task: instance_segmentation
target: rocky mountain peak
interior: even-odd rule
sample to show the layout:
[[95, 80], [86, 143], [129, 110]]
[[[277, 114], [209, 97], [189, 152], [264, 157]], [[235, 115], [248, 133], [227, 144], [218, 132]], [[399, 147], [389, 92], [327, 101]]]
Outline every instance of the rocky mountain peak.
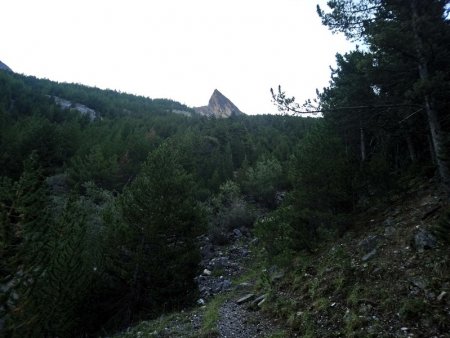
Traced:
[[197, 107], [193, 109], [200, 114], [206, 116], [221, 118], [230, 118], [228, 117], [245, 114], [237, 108], [229, 99], [222, 94], [219, 90], [215, 89], [211, 97], [207, 106]]
[[0, 70], [1, 70], [11, 71], [12, 73], [12, 69], [10, 68], [5, 64], [1, 61], [0, 62]]

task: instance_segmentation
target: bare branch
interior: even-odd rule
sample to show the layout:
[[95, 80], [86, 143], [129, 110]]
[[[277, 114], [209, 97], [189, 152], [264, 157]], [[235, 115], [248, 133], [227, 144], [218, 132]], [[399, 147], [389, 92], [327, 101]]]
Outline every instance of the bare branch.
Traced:
[[296, 114], [315, 114], [324, 113], [337, 111], [348, 110], [360, 110], [364, 109], [371, 110], [380, 110], [390, 108], [403, 108], [407, 107], [414, 108], [420, 108], [409, 116], [403, 120], [405, 120], [424, 109], [423, 106], [416, 104], [395, 104], [373, 105], [345, 106], [328, 109], [317, 107], [312, 105], [310, 100], [306, 101], [303, 105], [301, 105], [295, 102], [295, 97], [286, 97], [286, 93], [281, 90], [281, 86], [278, 86], [278, 93], [274, 92], [273, 88], [270, 89], [272, 96], [272, 102], [277, 106], [279, 111], [292, 112]]

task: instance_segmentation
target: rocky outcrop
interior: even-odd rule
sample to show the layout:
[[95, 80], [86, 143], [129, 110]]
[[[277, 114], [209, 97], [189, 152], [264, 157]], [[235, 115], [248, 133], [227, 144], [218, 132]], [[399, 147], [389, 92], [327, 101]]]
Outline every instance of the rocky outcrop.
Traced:
[[219, 91], [215, 89], [211, 97], [207, 106], [195, 107], [194, 109], [198, 114], [210, 117], [223, 118], [227, 118], [244, 114], [244, 113], [237, 108], [232, 102]]
[[12, 69], [7, 66], [7, 65], [0, 61], [0, 70], [4, 70], [12, 72]]
[[199, 288], [201, 299], [197, 302], [201, 304], [215, 295], [228, 291], [234, 287], [231, 281], [232, 278], [242, 273], [243, 269], [242, 265], [250, 256], [249, 244], [250, 238], [236, 235], [233, 231], [230, 236], [234, 243], [226, 247], [220, 247], [211, 243], [211, 239], [207, 236], [203, 235], [198, 238], [200, 245], [200, 249], [202, 256], [201, 266], [204, 272], [195, 278]]
[[72, 109], [77, 111], [83, 115], [84, 115], [88, 116], [91, 121], [95, 120], [96, 118], [100, 118], [100, 114], [96, 111], [82, 104], [73, 102], [65, 99], [54, 96], [52, 97], [57, 105], [63, 109], [68, 110]]
[[175, 109], [171, 111], [173, 112], [171, 113], [173, 113], [186, 116], [191, 117], [193, 113], [189, 111], [183, 110]]

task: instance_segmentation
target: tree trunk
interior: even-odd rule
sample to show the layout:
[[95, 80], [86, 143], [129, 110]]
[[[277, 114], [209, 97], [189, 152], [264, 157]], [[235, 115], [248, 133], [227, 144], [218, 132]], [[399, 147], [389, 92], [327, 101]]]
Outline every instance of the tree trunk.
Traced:
[[414, 145], [411, 137], [408, 133], [406, 136], [406, 140], [410, 157], [411, 161], [414, 163], [416, 162], [417, 158], [415, 151]]
[[127, 322], [131, 325], [135, 313], [139, 303], [140, 303], [142, 290], [142, 281], [140, 280], [141, 276], [141, 271], [144, 258], [144, 253], [145, 235], [141, 232], [141, 239], [139, 245], [137, 249], [137, 254], [134, 271], [133, 272], [133, 278], [131, 284], [131, 293], [130, 306], [128, 314]]
[[442, 129], [436, 111], [432, 109], [429, 101], [429, 97], [425, 96], [425, 102], [426, 110], [429, 124], [431, 139], [434, 150], [434, 157], [439, 173], [441, 181], [446, 192], [450, 195], [450, 173], [449, 169], [448, 164], [445, 160], [444, 156], [444, 137]]
[[433, 165], [436, 165], [436, 161], [434, 148], [430, 133], [429, 135], [428, 133], [427, 138], [429, 146], [430, 156]]
[[[442, 185], [445, 191], [450, 195], [450, 171], [448, 165], [443, 157], [444, 145], [444, 133], [439, 121], [438, 115], [433, 106], [433, 100], [430, 94], [425, 94], [424, 99], [424, 104], [428, 120], [432, 142], [434, 149], [434, 153]], [[419, 75], [421, 80], [425, 81], [429, 80], [429, 76], [427, 60], [424, 50], [423, 42], [419, 32], [418, 22], [419, 18], [417, 8], [417, 0], [411, 0], [412, 20], [412, 25], [414, 36], [414, 40], [418, 63]]]
[[365, 135], [364, 130], [361, 126], [360, 131], [360, 138], [361, 156], [361, 160], [363, 163], [366, 159], [366, 154], [365, 139]]

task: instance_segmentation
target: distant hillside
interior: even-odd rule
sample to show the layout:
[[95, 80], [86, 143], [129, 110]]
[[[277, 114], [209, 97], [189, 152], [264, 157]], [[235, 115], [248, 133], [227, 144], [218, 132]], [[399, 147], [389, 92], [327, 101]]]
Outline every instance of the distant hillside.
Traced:
[[[55, 103], [63, 109], [67, 109], [72, 108], [80, 111], [79, 107], [88, 107], [91, 111], [95, 111], [97, 117], [115, 117], [133, 115], [135, 116], [150, 113], [160, 115], [162, 114], [184, 112], [189, 115], [194, 112], [192, 108], [175, 101], [167, 99], [153, 99], [146, 97], [129, 94], [107, 89], [105, 90], [80, 84], [66, 83], [60, 83], [45, 79], [41, 79], [31, 76], [25, 76], [13, 73], [2, 73], [0, 76], [5, 77], [4, 84], [6, 90], [0, 91], [0, 100], [9, 101], [14, 96], [20, 96], [21, 100], [15, 100], [19, 103], [31, 103], [31, 101], [39, 101], [51, 99], [52, 103]], [[27, 95], [28, 99], [22, 98], [21, 95]]]
[[207, 106], [197, 107], [193, 109], [201, 115], [212, 117], [221, 118], [226, 118], [234, 116], [244, 115], [245, 114], [238, 109], [232, 102], [219, 91], [215, 89], [211, 97]]
[[12, 69], [10, 68], [5, 64], [1, 61], [0, 62], [0, 70], [4, 70], [11, 71], [12, 73]]
[[[286, 161], [289, 151], [317, 120], [266, 115], [250, 116], [243, 114], [217, 90], [213, 96], [211, 106], [228, 107], [238, 119], [211, 119], [196, 113], [193, 109], [178, 102], [166, 99], [155, 99], [77, 84], [63, 83], [7, 72], [0, 72], [0, 128], [2, 153], [0, 157], [0, 175], [19, 177], [23, 162], [31, 152], [42, 146], [39, 151], [45, 166], [51, 172], [62, 170], [61, 165], [69, 166], [68, 162], [75, 155], [82, 158], [92, 152], [92, 144], [101, 144], [105, 158], [117, 157], [122, 159], [119, 165], [121, 178], [113, 185], [120, 187], [135, 175], [147, 153], [166, 139], [176, 137], [181, 142], [194, 142], [196, 151], [200, 151], [205, 157], [200, 164], [204, 167], [198, 175], [199, 180], [210, 189], [216, 188], [245, 162], [251, 165], [262, 155], [267, 156], [273, 153], [279, 160]], [[111, 149], [112, 142], [117, 142], [117, 148]], [[273, 142], [266, 142], [268, 136]], [[88, 136], [80, 135], [93, 132]], [[221, 163], [218, 169], [216, 161]], [[42, 144], [36, 138], [41, 138]]]

